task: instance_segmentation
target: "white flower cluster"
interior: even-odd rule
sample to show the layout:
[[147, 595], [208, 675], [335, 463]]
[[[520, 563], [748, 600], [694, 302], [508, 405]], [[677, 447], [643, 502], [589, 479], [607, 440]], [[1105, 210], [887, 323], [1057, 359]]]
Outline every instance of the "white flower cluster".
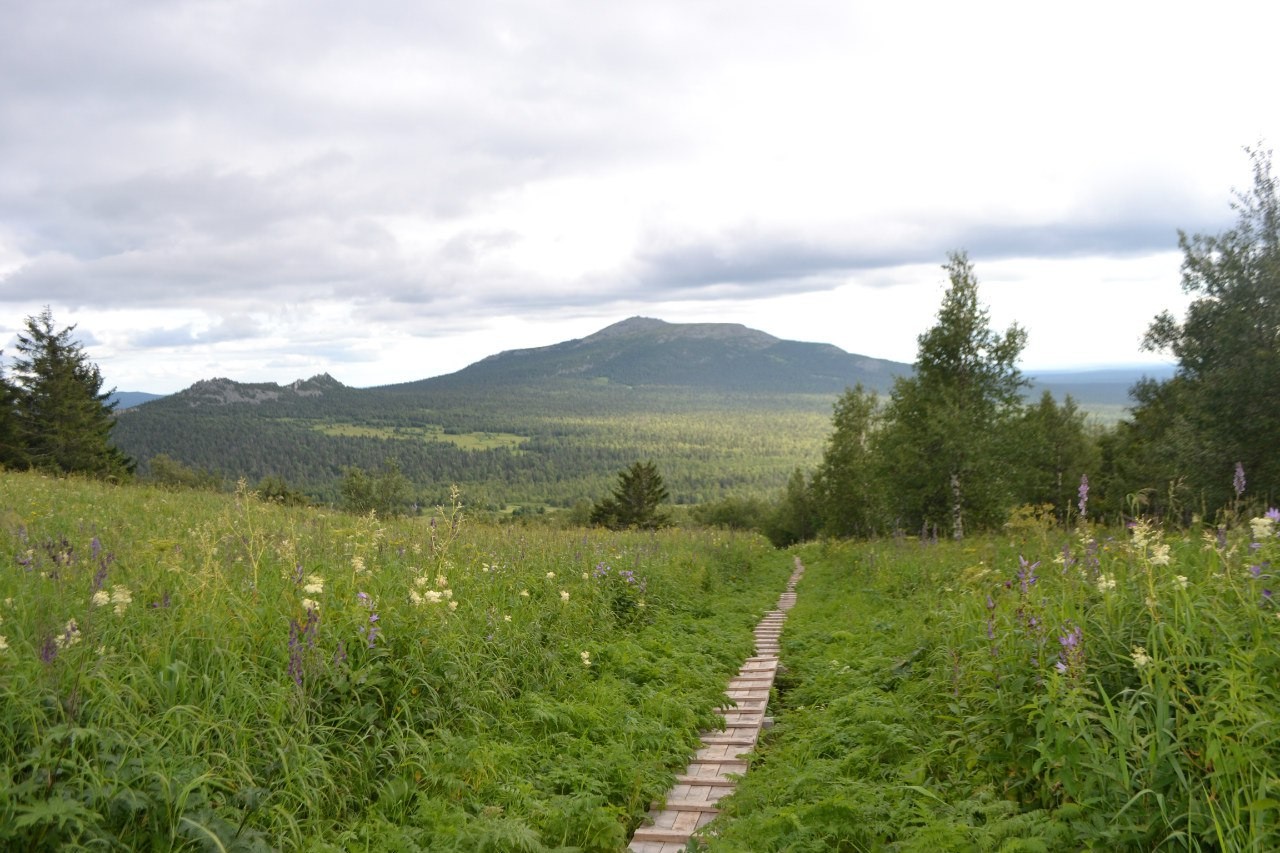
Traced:
[[132, 601], [131, 589], [122, 585], [113, 585], [109, 594], [105, 589], [96, 590], [91, 599], [91, 605], [98, 607], [105, 606], [112, 603], [115, 615], [122, 616]]

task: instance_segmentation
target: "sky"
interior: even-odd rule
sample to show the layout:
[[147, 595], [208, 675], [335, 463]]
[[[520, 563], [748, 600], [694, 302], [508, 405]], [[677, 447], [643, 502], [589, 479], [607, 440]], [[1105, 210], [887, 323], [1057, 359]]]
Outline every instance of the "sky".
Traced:
[[111, 388], [168, 393], [213, 376], [282, 383], [324, 372], [359, 388], [450, 373], [495, 352], [577, 339], [635, 314], [674, 322], [737, 322], [786, 339], [832, 343], [850, 352], [911, 363], [944, 293], [948, 252], [967, 251], [995, 329], [1017, 322], [1029, 333], [1021, 364], [1028, 370], [1168, 362], [1168, 355], [1141, 350], [1142, 335], [1157, 312], [1184, 310], [1177, 232], [1217, 233], [1233, 225], [1232, 192], [1251, 185], [1247, 147], [1280, 141], [1271, 41], [1280, 27], [1280, 4], [1257, 2], [920, 2], [689, 0], [603, 3], [560, 0], [130, 0], [0, 0], [0, 344], [9, 358], [25, 319], [48, 305], [59, 328], [70, 325]]

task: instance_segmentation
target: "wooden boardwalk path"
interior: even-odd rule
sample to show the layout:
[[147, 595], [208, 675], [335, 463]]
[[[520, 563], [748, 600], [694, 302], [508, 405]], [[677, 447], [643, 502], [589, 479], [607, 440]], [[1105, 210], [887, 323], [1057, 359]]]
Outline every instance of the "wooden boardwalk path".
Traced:
[[633, 853], [681, 853], [686, 850], [690, 838], [717, 815], [716, 801], [732, 791], [735, 783], [729, 774], [744, 774], [748, 763], [742, 756], [751, 752], [765, 723], [766, 704], [779, 662], [779, 639], [787, 611], [793, 607], [796, 599], [795, 588], [805, 568], [797, 557], [795, 568], [775, 609], [766, 614], [754, 631], [756, 639], [755, 654], [744, 663], [737, 676], [730, 680], [726, 694], [733, 704], [718, 710], [725, 720], [725, 730], [704, 732], [693, 760], [668, 793], [664, 803], [653, 805], [644, 825], [637, 829], [628, 848]]

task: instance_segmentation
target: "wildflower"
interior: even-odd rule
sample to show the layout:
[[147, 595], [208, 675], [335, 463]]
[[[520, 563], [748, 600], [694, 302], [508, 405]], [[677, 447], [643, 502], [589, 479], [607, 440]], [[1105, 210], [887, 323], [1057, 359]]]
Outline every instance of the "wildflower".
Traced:
[[1250, 524], [1254, 540], [1260, 541], [1270, 537], [1273, 533], [1275, 525], [1275, 520], [1268, 514], [1261, 517], [1257, 517], [1250, 520]]
[[69, 647], [78, 643], [81, 639], [81, 635], [80, 630], [75, 620], [71, 619], [67, 623], [62, 633], [54, 637], [53, 641], [57, 649], [61, 649]]
[[582, 575], [582, 579], [585, 581], [590, 579], [590, 576], [588, 572], [583, 572]]
[[105, 590], [100, 589], [93, 593], [91, 600], [91, 604], [96, 607], [104, 606], [110, 603], [110, 594]]
[[503, 617], [504, 622], [508, 622], [508, 623], [512, 621], [512, 617], [508, 614], [504, 614]]
[[363, 557], [358, 554], [352, 556], [351, 563], [353, 573], [358, 574], [363, 574], [366, 570], [366, 566]]
[[1264, 516], [1274, 522], [1280, 522], [1280, 509], [1273, 507], [1268, 509]]
[[7, 638], [0, 634], [0, 652], [7, 651], [9, 647], [8, 644]]
[[448, 600], [453, 598], [453, 594], [451, 589], [445, 589], [441, 590], [441, 594], [444, 599]]
[[415, 578], [414, 583], [415, 586], [424, 586], [428, 584], [430, 580], [427, 576], [423, 575]]
[[1020, 583], [1020, 587], [1022, 595], [1027, 595], [1031, 586], [1032, 586], [1038, 581], [1038, 577], [1034, 573], [1035, 569], [1040, 565], [1039, 561], [1033, 563], [1029, 563], [1020, 555], [1019, 560], [1021, 566], [1017, 574]]
[[1116, 586], [1116, 582], [1114, 578], [1109, 578], [1105, 575], [1100, 575], [1096, 581], [1096, 585], [1099, 591], [1104, 593], [1111, 590], [1114, 590]]
[[527, 589], [522, 589], [520, 593], [518, 594], [522, 597], [526, 597], [527, 598], [531, 595]]
[[458, 602], [455, 600], [450, 600], [448, 606], [451, 611], [458, 609]]
[[549, 579], [553, 579], [557, 576], [556, 575], [554, 571], [548, 571], [546, 574], [546, 578]]
[[428, 590], [419, 596], [416, 592], [410, 594], [415, 604], [428, 603], [438, 603], [442, 601], [443, 597], [442, 593], [436, 590]]
[[1141, 669], [1149, 665], [1152, 661], [1143, 646], [1134, 646], [1131, 655], [1136, 669]]
[[1245, 473], [1241, 462], [1237, 462], [1235, 468], [1233, 480], [1233, 486], [1237, 499], [1241, 497], [1246, 487], [1246, 482]]
[[1157, 543], [1152, 545], [1149, 561], [1151, 565], [1156, 566], [1168, 565], [1170, 561], [1170, 546], [1165, 543]]
[[562, 602], [568, 602], [570, 598], [569, 592], [563, 590], [559, 592]]
[[437, 587], [443, 588], [448, 586], [448, 579], [443, 575], [437, 575], [435, 581]]
[[1188, 589], [1189, 581], [1187, 577], [1182, 575], [1177, 575], [1174, 580], [1175, 586], [1179, 589]]
[[300, 603], [304, 610], [311, 612], [317, 612], [320, 608], [319, 603], [309, 598], [303, 598]]
[[313, 574], [306, 577], [306, 583], [303, 587], [303, 592], [312, 595], [323, 593], [324, 587], [324, 581], [322, 577], [318, 575]]
[[580, 652], [580, 656], [582, 663], [584, 667], [590, 667], [591, 665], [590, 655], [589, 651], [584, 650]]
[[1078, 503], [1079, 517], [1084, 520], [1087, 514], [1087, 506], [1089, 490], [1089, 485], [1087, 475], [1082, 475], [1078, 493], [1079, 498]]
[[1059, 637], [1060, 648], [1059, 659], [1055, 667], [1060, 673], [1066, 673], [1071, 670], [1078, 668], [1082, 661], [1083, 654], [1082, 641], [1083, 635], [1080, 626], [1073, 626], [1071, 630]]

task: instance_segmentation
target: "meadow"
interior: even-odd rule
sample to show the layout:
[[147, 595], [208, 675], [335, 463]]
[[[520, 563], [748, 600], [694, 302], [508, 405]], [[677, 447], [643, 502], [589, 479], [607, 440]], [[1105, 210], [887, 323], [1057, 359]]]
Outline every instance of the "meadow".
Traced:
[[266, 504], [244, 488], [231, 495], [2, 473], [0, 485], [0, 848], [30, 850], [315, 850], [616, 851], [685, 763], [701, 729], [714, 726], [724, 684], [752, 649], [751, 628], [773, 604], [790, 571], [790, 558], [753, 536], [693, 532], [613, 533], [472, 525], [459, 498], [430, 517], [388, 520]]
[[2, 473], [0, 490], [0, 848], [30, 850], [617, 851], [687, 762], [702, 729], [717, 727], [723, 687], [752, 648], [751, 629], [777, 599], [797, 554], [808, 567], [783, 637], [783, 666], [769, 708], [776, 720], [705, 842], [711, 851], [1266, 851], [1280, 848], [1280, 618], [1273, 596], [1280, 512], [1227, 514], [1221, 527], [1169, 532], [1140, 520], [1125, 528], [1055, 525], [1048, 514], [1021, 513], [1001, 532], [956, 543], [907, 537], [858, 542], [825, 541], [777, 552], [756, 536], [687, 529], [631, 534], [472, 523], [459, 496], [429, 516], [389, 520], [266, 503], [244, 487], [232, 495]]
[[1025, 513], [1003, 533], [957, 543], [906, 539], [808, 545], [798, 551], [808, 568], [781, 644], [785, 673], [769, 706], [778, 720], [714, 827], [711, 851], [1267, 851], [1280, 849], [1280, 617], [1274, 599], [1280, 514], [1272, 510], [1191, 532], [1166, 532], [1142, 520], [1114, 530], [1083, 526], [1068, 532]]

